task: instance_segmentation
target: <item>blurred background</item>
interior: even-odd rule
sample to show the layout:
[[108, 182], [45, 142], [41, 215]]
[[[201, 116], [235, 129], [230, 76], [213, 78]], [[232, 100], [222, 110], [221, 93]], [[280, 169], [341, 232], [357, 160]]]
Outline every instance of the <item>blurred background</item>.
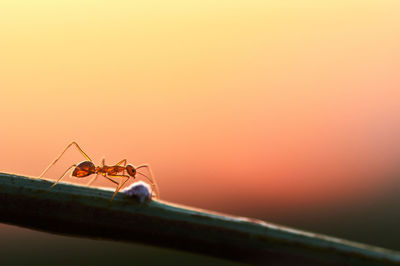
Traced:
[[[0, 2], [0, 115], [2, 127], [0, 131], [0, 171], [36, 177], [72, 140], [76, 140], [97, 164], [104, 155], [109, 164], [125, 158], [133, 164], [150, 163], [158, 183], [162, 200], [236, 215], [253, 217], [280, 224], [398, 250], [400, 246], [400, 206], [400, 15], [400, 2], [395, 0], [372, 1], [318, 1], [304, 0], [272, 1], [136, 1], [68, 0], [52, 1], [6, 0]], [[213, 264], [230, 263], [196, 255], [151, 247], [57, 236], [1, 224], [0, 256], [10, 264], [40, 262], [72, 263], [86, 265], [99, 261], [113, 265], [117, 262], [173, 263], [177, 260]], [[56, 179], [67, 166], [85, 159], [75, 150], [71, 149], [46, 177]]]

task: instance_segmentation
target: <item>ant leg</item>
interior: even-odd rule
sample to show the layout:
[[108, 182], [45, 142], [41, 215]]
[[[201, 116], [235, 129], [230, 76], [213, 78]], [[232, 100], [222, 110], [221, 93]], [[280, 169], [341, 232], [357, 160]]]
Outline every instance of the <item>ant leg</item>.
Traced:
[[44, 175], [49, 169], [52, 166], [59, 160], [66, 151], [69, 148], [73, 145], [77, 146], [76, 147], [87, 160], [92, 161], [88, 156], [79, 146], [74, 140], [73, 142], [71, 142], [55, 160], [43, 171], [39, 177], [40, 178], [42, 178]]
[[119, 191], [131, 177], [132, 176], [124, 175], [120, 175], [120, 177], [125, 177], [126, 178], [125, 181], [124, 180], [122, 184], [121, 184], [119, 189], [117, 190]]
[[[111, 199], [109, 200], [112, 201], [113, 199], [119, 191], [128, 180], [130, 177], [131, 176], [121, 175], [107, 175], [109, 176], [104, 176], [104, 177], [113, 182], [117, 184], [118, 184], [118, 185]], [[120, 184], [110, 178], [111, 177], [124, 177], [127, 179], [121, 184]]]
[[96, 180], [99, 174], [96, 174], [87, 184], [88, 187]]
[[[122, 160], [116, 164], [118, 166], [122, 164], [123, 164], [124, 167], [126, 167], [127, 161], [127, 159], [124, 159]], [[122, 171], [122, 175], [126, 175], [125, 174], [126, 169], [125, 169]]]
[[[105, 175], [103, 175], [106, 179], [116, 184], [117, 184], [117, 189], [119, 187], [119, 183], [113, 180], [107, 176]], [[116, 194], [116, 193], [115, 191], [111, 199], [110, 198], [110, 203], [112, 201]]]
[[119, 187], [119, 183], [113, 180], [107, 176], [105, 175], [103, 175], [106, 179], [118, 185]]
[[123, 166], [126, 166], [127, 162], [127, 159], [124, 159], [122, 160], [115, 165], [119, 165], [123, 164]]
[[136, 173], [138, 173], [145, 177], [150, 181], [152, 185], [152, 189], [153, 189], [156, 195], [154, 196], [157, 198], [159, 198], [159, 191], [158, 186], [154, 179], [153, 174], [149, 165], [143, 164], [145, 165], [141, 165], [137, 167], [136, 166], [136, 170], [140, 168], [147, 168], [149, 172], [150, 176], [150, 177], [142, 173], [138, 172]]
[[[123, 164], [125, 167], [127, 163], [127, 159], [124, 159], [120, 161], [116, 164], [118, 166], [122, 164]], [[106, 159], [102, 158], [102, 166], [106, 165], [105, 164], [105, 160]]]
[[53, 187], [58, 184], [61, 180], [67, 173], [67, 172], [71, 170], [71, 168], [76, 167], [75, 163], [74, 165], [71, 165], [63, 174], [63, 175], [59, 178], [58, 179], [51, 187]]

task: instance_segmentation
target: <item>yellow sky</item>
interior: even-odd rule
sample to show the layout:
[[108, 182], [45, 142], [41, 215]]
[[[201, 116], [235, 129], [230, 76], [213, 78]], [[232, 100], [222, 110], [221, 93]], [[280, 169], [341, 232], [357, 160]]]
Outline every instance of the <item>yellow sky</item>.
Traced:
[[[97, 161], [104, 155], [112, 162], [126, 157], [135, 163], [147, 162], [152, 165], [159, 181], [162, 193], [168, 199], [203, 206], [225, 200], [273, 201], [276, 206], [319, 200], [334, 201], [333, 195], [339, 191], [349, 197], [364, 179], [368, 181], [357, 191], [366, 198], [388, 180], [378, 178], [374, 171], [391, 171], [400, 141], [397, 136], [399, 117], [400, 22], [398, 1], [246, 1], [1, 1], [0, 6], [0, 86], [2, 103], [0, 109], [3, 128], [0, 134], [1, 148], [8, 152], [0, 154], [1, 170], [36, 176], [58, 152], [72, 139], [78, 140]], [[249, 195], [238, 195], [234, 192], [244, 179]], [[203, 189], [210, 189], [210, 197], [204, 200]]]

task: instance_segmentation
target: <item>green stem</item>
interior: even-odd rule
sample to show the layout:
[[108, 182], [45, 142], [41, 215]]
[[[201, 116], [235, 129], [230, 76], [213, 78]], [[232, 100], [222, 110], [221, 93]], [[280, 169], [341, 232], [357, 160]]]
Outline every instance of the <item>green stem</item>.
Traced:
[[400, 253], [380, 248], [280, 226], [249, 218], [237, 217], [191, 208], [156, 200], [141, 204], [123, 193], [118, 193], [114, 200], [110, 202], [113, 191], [105, 189], [93, 188], [65, 183], [61, 183], [50, 189], [52, 182], [40, 179], [0, 173], [0, 222], [12, 224], [49, 232], [84, 237], [107, 239], [120, 241], [137, 242], [205, 254], [237, 261], [256, 264], [299, 265], [392, 265], [400, 263]]

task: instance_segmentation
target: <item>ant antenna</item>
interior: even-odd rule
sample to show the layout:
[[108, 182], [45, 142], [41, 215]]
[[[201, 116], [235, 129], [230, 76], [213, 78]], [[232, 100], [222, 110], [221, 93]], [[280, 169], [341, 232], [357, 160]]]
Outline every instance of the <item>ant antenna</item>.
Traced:
[[140, 168], [144, 168], [145, 167], [147, 168], [149, 172], [151, 177], [148, 176], [142, 173], [137, 171], [137, 173], [138, 173], [143, 176], [145, 177], [151, 182], [152, 186], [155, 190], [157, 196], [155, 197], [159, 198], [159, 191], [158, 186], [155, 181], [154, 182], [153, 175], [151, 169], [148, 165], [141, 165], [137, 167], [136, 166], [136, 170]]

